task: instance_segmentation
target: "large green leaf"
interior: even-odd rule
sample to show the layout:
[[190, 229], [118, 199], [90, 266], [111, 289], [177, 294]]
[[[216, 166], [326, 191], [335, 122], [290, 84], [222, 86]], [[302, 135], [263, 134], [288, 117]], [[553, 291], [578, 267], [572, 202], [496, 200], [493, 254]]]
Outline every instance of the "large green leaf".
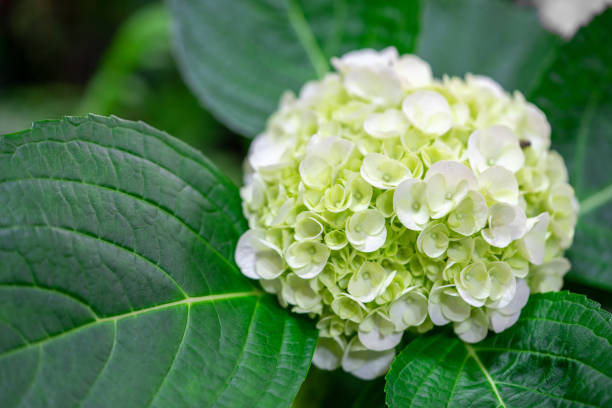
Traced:
[[317, 336], [311, 322], [293, 317], [276, 305], [276, 300], [262, 293], [240, 274], [232, 260], [236, 240], [245, 227], [237, 191], [202, 155], [186, 145], [143, 124], [95, 116], [36, 123], [31, 130], [0, 137], [0, 400], [3, 406], [99, 407], [288, 406], [307, 372]]
[[387, 402], [390, 407], [542, 407], [546, 406], [565, 407], [575, 406], [604, 407], [612, 405], [612, 316], [600, 308], [598, 304], [580, 295], [562, 292], [534, 295], [523, 310], [517, 323], [511, 328], [474, 345], [463, 343], [450, 331], [420, 337], [409, 344], [394, 361], [387, 376]]
[[375, 0], [356, 0], [348, 2], [344, 0], [234, 0], [230, 1], [208, 0], [169, 0], [174, 19], [175, 46], [179, 64], [187, 82], [202, 103], [230, 128], [250, 137], [263, 129], [267, 118], [275, 109], [282, 92], [288, 89], [296, 91], [307, 81], [323, 75], [329, 68], [329, 58], [351, 50], [369, 47], [383, 48], [394, 44], [402, 54], [413, 51], [418, 22], [418, 1], [386, 2]]
[[544, 29], [541, 25], [534, 9], [523, 7], [517, 7], [515, 3], [499, 0], [423, 0], [422, 20], [417, 49], [417, 53], [431, 64], [435, 74], [463, 75], [467, 72], [491, 76], [508, 90], [516, 89], [526, 92], [538, 78], [539, 74], [561, 42], [559, 38]]
[[560, 49], [542, 81], [532, 94], [531, 99], [545, 111], [552, 126], [553, 147], [563, 155], [568, 166], [571, 181], [581, 205], [580, 216], [573, 245], [568, 253], [574, 267], [567, 278], [612, 291], [612, 79], [612, 48], [610, 44], [610, 29], [612, 25], [612, 10], [611, 8], [577, 33], [573, 40]]

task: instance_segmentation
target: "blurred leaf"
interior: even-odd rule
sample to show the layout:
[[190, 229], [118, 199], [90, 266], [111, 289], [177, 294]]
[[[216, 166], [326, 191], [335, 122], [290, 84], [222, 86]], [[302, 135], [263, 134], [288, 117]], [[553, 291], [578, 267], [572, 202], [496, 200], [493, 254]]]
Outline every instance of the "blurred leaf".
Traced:
[[203, 104], [231, 129], [248, 136], [253, 136], [263, 129], [266, 119], [275, 109], [282, 92], [288, 89], [296, 91], [307, 81], [323, 75], [329, 70], [329, 59], [351, 50], [368, 47], [379, 48], [395, 45], [402, 54], [413, 51], [418, 24], [418, 0], [390, 3], [368, 0], [356, 0], [349, 3], [343, 0], [271, 0], [264, 2], [249, 0], [222, 1], [214, 0], [168, 0], [174, 19], [174, 42], [179, 65], [188, 84]]
[[552, 126], [552, 146], [563, 155], [568, 166], [571, 183], [580, 202], [580, 216], [573, 245], [567, 253], [574, 267], [567, 278], [586, 284], [612, 291], [612, 72], [612, 48], [610, 44], [610, 29], [612, 25], [612, 10], [611, 8], [578, 32], [576, 36], [559, 50], [541, 82], [531, 94], [531, 99], [545, 111]]
[[385, 397], [385, 380], [381, 377], [368, 383], [359, 393], [355, 401], [352, 406], [352, 408], [386, 408]]
[[461, 342], [453, 333], [447, 330], [418, 338], [408, 345], [394, 361], [387, 376], [387, 402], [390, 407], [420, 406], [429, 407], [467, 406], [496, 407], [585, 406], [601, 407], [610, 406], [612, 383], [612, 345], [612, 316], [600, 308], [598, 304], [582, 296], [565, 292], [532, 295], [515, 326], [473, 345]]
[[506, 89], [511, 91], [516, 89], [526, 92], [534, 84], [561, 42], [560, 38], [542, 28], [535, 9], [519, 6], [510, 2], [498, 0], [423, 0], [422, 20], [416, 53], [429, 62], [437, 77], [445, 74], [462, 76], [468, 72], [492, 77]]
[[232, 260], [237, 239], [246, 228], [237, 189], [199, 152], [145, 124], [93, 116], [36, 123], [32, 129], [0, 138], [0, 359], [0, 399], [3, 407], [26, 406], [94, 406], [101, 407], [288, 406], [305, 378], [316, 342], [316, 332], [311, 320], [295, 317], [280, 307], [272, 296], [262, 294], [237, 268]]
[[169, 52], [170, 48], [169, 39], [169, 16], [163, 4], [156, 4], [143, 8], [132, 15], [121, 27], [104, 57], [100, 67], [90, 82], [83, 101], [83, 111], [107, 114], [111, 112], [121, 98], [130, 94], [121, 92], [123, 88], [133, 86], [130, 82], [134, 80], [133, 73], [143, 66], [159, 63]]
[[101, 66], [91, 80], [82, 101], [80, 113], [94, 112], [98, 114], [107, 115], [113, 113], [126, 118], [143, 120], [170, 133], [204, 152], [235, 182], [240, 182], [242, 176], [241, 165], [245, 148], [238, 143], [230, 143], [232, 138], [228, 131], [200, 106], [197, 100], [184, 85], [176, 69], [171, 53], [169, 28], [170, 22], [169, 15], [162, 2], [141, 9], [132, 15], [120, 28], [104, 56]]
[[0, 92], [0, 134], [3, 134], [20, 130], [31, 126], [33, 121], [41, 118], [48, 119], [54, 119], [66, 114], [77, 113], [80, 91], [76, 88], [67, 84], [47, 84], [36, 86], [21, 87], [5, 90]]

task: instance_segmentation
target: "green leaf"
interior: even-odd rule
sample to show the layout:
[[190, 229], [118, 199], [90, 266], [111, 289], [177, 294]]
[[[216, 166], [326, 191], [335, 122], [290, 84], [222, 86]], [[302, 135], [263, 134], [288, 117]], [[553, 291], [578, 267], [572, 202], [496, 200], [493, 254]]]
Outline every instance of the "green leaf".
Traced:
[[246, 226], [241, 214], [238, 190], [201, 155], [188, 146], [143, 124], [95, 116], [36, 123], [31, 130], [0, 137], [0, 398], [3, 406], [98, 407], [288, 406], [304, 378], [317, 340], [312, 322], [292, 316], [240, 274], [232, 260], [236, 240]]
[[175, 50], [186, 81], [203, 104], [231, 129], [248, 136], [253, 136], [263, 129], [267, 118], [276, 108], [281, 94], [288, 89], [296, 91], [307, 81], [323, 75], [330, 69], [329, 59], [351, 50], [369, 47], [380, 49], [394, 44], [402, 54], [413, 51], [418, 24], [418, 1], [389, 2], [362, 0], [347, 2], [343, 0], [271, 0], [264, 2], [253, 0], [168, 0], [174, 19]]
[[474, 345], [463, 343], [450, 331], [419, 337], [408, 345], [394, 361], [386, 378], [387, 404], [391, 407], [425, 406], [430, 407], [466, 406], [475, 407], [522, 407], [567, 406], [603, 407], [612, 404], [612, 345], [612, 316], [600, 308], [598, 304], [581, 295], [560, 292], [533, 295], [514, 327]]
[[612, 291], [612, 251], [610, 245], [612, 241], [612, 51], [610, 45], [610, 28], [612, 24], [612, 8], [608, 10], [579, 31], [573, 40], [560, 49], [538, 87], [532, 92], [531, 99], [544, 110], [552, 127], [553, 148], [559, 151], [565, 159], [569, 169], [570, 179], [580, 203], [580, 216], [573, 245], [568, 252], [574, 268], [567, 278], [586, 284]]
[[529, 90], [543, 68], [547, 66], [548, 60], [562, 40], [543, 28], [534, 9], [525, 7], [518, 7], [515, 3], [499, 0], [423, 0], [423, 7], [421, 29], [418, 41], [417, 53], [431, 64], [434, 73], [438, 76], [445, 74], [462, 76], [467, 72], [490, 76], [500, 83], [504, 88], [510, 91], [517, 89], [525, 92]]

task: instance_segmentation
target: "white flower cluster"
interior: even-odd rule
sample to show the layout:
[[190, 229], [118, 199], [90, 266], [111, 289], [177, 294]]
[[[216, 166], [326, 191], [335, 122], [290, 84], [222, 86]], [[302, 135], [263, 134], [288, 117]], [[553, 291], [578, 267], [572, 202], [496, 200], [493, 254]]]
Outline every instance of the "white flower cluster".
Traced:
[[478, 342], [486, 336], [488, 328], [498, 333], [515, 323], [531, 292], [559, 290], [570, 263], [561, 256], [572, 241], [578, 208], [562, 157], [550, 149], [550, 127], [543, 113], [517, 92], [510, 96], [491, 78], [469, 75], [464, 78], [433, 79], [429, 65], [414, 55], [399, 56], [393, 47], [382, 51], [366, 50], [352, 52], [331, 61], [338, 72], [304, 85], [297, 99], [291, 92], [284, 95], [266, 130], [253, 141], [246, 165], [245, 185], [240, 192], [250, 228], [237, 243], [236, 262], [247, 277], [260, 280], [264, 290], [277, 294], [282, 305], [318, 318], [320, 337], [313, 362], [324, 370], [340, 366], [361, 378], [373, 378], [386, 372], [405, 330], [422, 333], [437, 325], [453, 324], [455, 332], [465, 342]]

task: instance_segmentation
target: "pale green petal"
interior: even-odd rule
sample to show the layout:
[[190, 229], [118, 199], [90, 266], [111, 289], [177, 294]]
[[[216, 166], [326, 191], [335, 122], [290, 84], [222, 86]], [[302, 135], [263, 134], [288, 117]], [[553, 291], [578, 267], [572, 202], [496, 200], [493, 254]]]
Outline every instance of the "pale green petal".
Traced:
[[387, 235], [387, 231], [385, 227], [385, 218], [378, 210], [372, 209], [356, 212], [348, 220], [346, 226], [346, 236], [348, 240], [355, 249], [364, 252], [372, 252], [380, 248], [385, 242]]
[[389, 308], [389, 315], [391, 320], [394, 324], [396, 329], [400, 331], [407, 329], [408, 327], [421, 325], [425, 320], [427, 316], [428, 302], [426, 297], [421, 292], [415, 291], [410, 291], [392, 303]]
[[544, 212], [535, 217], [527, 219], [527, 232], [523, 238], [518, 241], [518, 247], [522, 255], [532, 263], [538, 265], [542, 263], [546, 254], [546, 240], [548, 233], [548, 228], [550, 220], [550, 215], [546, 212]]
[[417, 247], [419, 251], [431, 258], [438, 258], [445, 252], [449, 244], [449, 231], [445, 224], [441, 223], [432, 222], [424, 229], [420, 233], [417, 240]]
[[474, 191], [470, 191], [467, 195], [448, 216], [447, 222], [450, 229], [462, 235], [469, 236], [481, 230], [485, 225], [487, 221], [488, 209], [485, 198], [478, 192]]
[[563, 276], [570, 270], [571, 265], [567, 259], [563, 258], [556, 258], [537, 266], [532, 267], [528, 281], [531, 290], [535, 293], [554, 291], [558, 291], [561, 289], [563, 282]]
[[319, 241], [297, 241], [290, 245], [286, 251], [285, 258], [288, 264], [298, 276], [304, 279], [309, 279], [315, 277], [322, 271], [326, 264], [330, 254], [329, 248], [324, 244]]
[[465, 262], [471, 259], [474, 251], [475, 244], [473, 238], [469, 237], [465, 237], [458, 240], [451, 241], [448, 248], [447, 252], [449, 260], [454, 262], [461, 263]]
[[456, 288], [462, 299], [469, 304], [476, 307], [483, 306], [487, 297], [491, 294], [492, 286], [491, 280], [485, 264], [481, 262], [475, 262], [465, 267], [455, 279]]
[[357, 301], [352, 299], [347, 296], [339, 296], [334, 299], [331, 305], [331, 307], [335, 314], [339, 316], [341, 319], [348, 320], [359, 323], [363, 320], [365, 313], [365, 307]]
[[327, 189], [325, 192], [323, 200], [324, 204], [326, 210], [332, 212], [341, 212], [345, 210], [349, 207], [350, 203], [350, 196], [343, 186], [339, 184], [335, 184], [335, 185]]
[[390, 158], [382, 154], [376, 153], [369, 153], [364, 159], [360, 171], [362, 178], [375, 187], [382, 189], [388, 189], [397, 187], [402, 181], [411, 177], [411, 173], [409, 169], [398, 161]]
[[358, 174], [354, 174], [349, 179], [347, 183], [347, 190], [350, 197], [349, 206], [350, 209], [355, 212], [366, 210], [369, 206], [373, 193], [372, 186], [367, 182]]
[[524, 212], [520, 207], [502, 203], [498, 203], [489, 208], [488, 224], [488, 228], [481, 231], [482, 236], [490, 245], [501, 248], [508, 246], [514, 240], [522, 238], [527, 231], [527, 220]]
[[505, 307], [514, 297], [516, 290], [516, 280], [509, 265], [504, 262], [490, 262], [487, 266], [491, 284], [491, 290], [488, 298], [494, 303], [495, 307], [500, 308]]
[[483, 171], [478, 177], [479, 188], [481, 192], [485, 197], [490, 205], [494, 204], [496, 202], [501, 202], [513, 205], [518, 205], [519, 189], [517, 181], [513, 173], [505, 168], [500, 166], [492, 166]]
[[393, 279], [395, 275], [395, 271], [388, 273], [383, 267], [377, 263], [371, 262], [364, 262], [349, 280], [347, 289], [349, 294], [361, 302], [365, 303], [370, 302], [383, 292]]
[[432, 165], [427, 172], [425, 176], [425, 181], [427, 184], [426, 192], [428, 205], [432, 213], [432, 218], [441, 218], [454, 208], [466, 195], [469, 190], [476, 190], [478, 185], [476, 177], [470, 169], [464, 165], [456, 161], [441, 161]]
[[301, 163], [300, 162], [299, 170], [301, 178], [305, 185], [316, 190], [322, 190], [326, 188], [331, 184], [332, 178], [332, 166], [323, 158], [316, 155], [307, 155]]
[[401, 223], [408, 229], [418, 231], [422, 230], [430, 219], [429, 210], [426, 200], [425, 193], [427, 183], [413, 179], [409, 179], [402, 182], [395, 191], [393, 199], [393, 205], [397, 216]]
[[334, 230], [325, 234], [324, 240], [326, 245], [332, 250], [339, 250], [345, 247], [348, 243], [344, 230]]
[[384, 217], [388, 218], [394, 215], [393, 199], [395, 192], [394, 190], [388, 190], [378, 196], [376, 200], [376, 207]]

